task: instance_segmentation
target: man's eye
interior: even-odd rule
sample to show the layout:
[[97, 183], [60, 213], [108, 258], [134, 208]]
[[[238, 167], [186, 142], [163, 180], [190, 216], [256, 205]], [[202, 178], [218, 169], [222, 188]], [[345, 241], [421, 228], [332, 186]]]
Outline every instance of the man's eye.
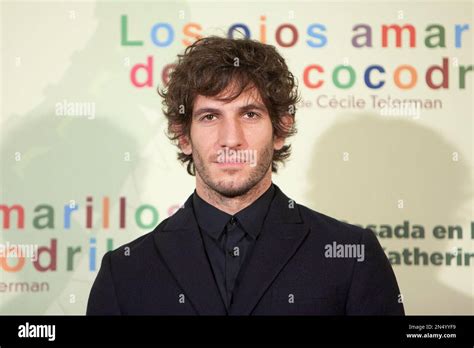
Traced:
[[255, 118], [257, 118], [259, 115], [257, 113], [250, 111], [252, 112], [247, 112], [245, 115], [249, 116], [247, 117], [252, 119]]
[[201, 117], [201, 120], [210, 121], [212, 121], [215, 116], [214, 114], [206, 114], [208, 115], [203, 115], [205, 116]]

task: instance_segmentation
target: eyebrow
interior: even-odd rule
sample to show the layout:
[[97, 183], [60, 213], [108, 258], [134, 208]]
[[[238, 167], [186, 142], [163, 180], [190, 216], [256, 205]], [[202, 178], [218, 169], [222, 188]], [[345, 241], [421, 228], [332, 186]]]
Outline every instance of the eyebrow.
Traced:
[[[259, 110], [263, 112], [267, 110], [265, 106], [264, 105], [259, 103], [255, 104], [251, 103], [253, 104], [248, 104], [244, 106], [239, 107], [238, 109], [239, 113], [240, 113], [251, 110]], [[204, 107], [205, 108], [200, 108], [193, 113], [193, 117], [195, 117], [198, 115], [205, 113], [215, 113], [219, 114], [220, 110], [216, 108]]]

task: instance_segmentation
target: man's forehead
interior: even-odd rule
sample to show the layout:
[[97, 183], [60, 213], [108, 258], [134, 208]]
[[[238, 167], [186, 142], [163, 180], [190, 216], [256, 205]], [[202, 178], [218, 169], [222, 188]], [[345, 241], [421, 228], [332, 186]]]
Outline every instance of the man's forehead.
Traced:
[[257, 88], [252, 87], [244, 90], [242, 92], [238, 97], [233, 100], [228, 101], [219, 100], [230, 96], [236, 92], [228, 89], [226, 91], [215, 96], [210, 96], [196, 95], [194, 102], [194, 109], [204, 105], [222, 106], [223, 107], [231, 105], [238, 107], [247, 105], [251, 104], [255, 104], [265, 106], [263, 102], [259, 92]]

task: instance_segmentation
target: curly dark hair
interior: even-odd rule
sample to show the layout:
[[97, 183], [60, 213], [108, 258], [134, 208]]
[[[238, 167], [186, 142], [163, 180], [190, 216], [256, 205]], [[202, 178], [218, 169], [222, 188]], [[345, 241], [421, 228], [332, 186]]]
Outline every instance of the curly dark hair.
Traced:
[[[178, 60], [169, 76], [169, 81], [165, 88], [157, 89], [158, 93], [163, 99], [163, 112], [168, 121], [167, 137], [175, 143], [182, 135], [189, 136], [192, 119], [193, 104], [197, 95], [212, 97], [217, 96], [231, 84], [235, 84], [234, 93], [228, 97], [217, 99], [223, 101], [231, 101], [238, 97], [246, 88], [253, 86], [257, 88], [271, 118], [274, 136], [286, 138], [296, 133], [295, 121], [296, 105], [300, 100], [294, 75], [289, 71], [284, 59], [277, 51], [274, 46], [243, 38], [233, 39], [214, 36], [210, 36], [199, 39], [185, 49], [184, 54], [178, 56]], [[291, 154], [291, 145], [285, 145], [279, 150], [275, 150], [272, 159], [272, 172], [276, 173], [278, 169], [277, 162], [283, 163]], [[179, 151], [178, 158], [183, 164], [187, 163], [187, 172], [191, 175], [195, 176], [195, 168], [192, 156]], [[281, 121], [283, 115], [288, 115], [294, 120], [290, 127]]]

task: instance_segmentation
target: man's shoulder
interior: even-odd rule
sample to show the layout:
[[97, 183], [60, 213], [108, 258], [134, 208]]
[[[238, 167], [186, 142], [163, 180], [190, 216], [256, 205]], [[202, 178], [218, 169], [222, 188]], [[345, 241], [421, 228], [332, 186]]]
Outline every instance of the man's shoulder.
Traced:
[[[285, 194], [285, 192], [275, 185], [277, 190], [275, 198], [280, 202], [275, 208], [283, 215], [292, 217], [288, 219], [294, 222], [301, 222], [309, 226], [312, 234], [317, 234], [319, 241], [326, 239], [340, 240], [349, 242], [360, 241], [363, 235], [369, 231], [361, 227], [338, 219], [315, 210], [295, 201]], [[288, 215], [288, 202], [295, 203], [296, 209], [291, 209], [292, 213]]]
[[355, 240], [359, 241], [362, 237], [362, 234], [368, 231], [361, 227], [336, 218], [322, 213], [301, 204], [297, 204], [303, 221], [311, 227], [312, 232], [330, 238], [354, 241]]
[[166, 225], [170, 218], [166, 218], [166, 219], [162, 221], [151, 231], [133, 240], [122, 245], [107, 253], [111, 258], [114, 261], [124, 260], [128, 261], [139, 258], [139, 259], [148, 258], [151, 252], [153, 255], [155, 251], [154, 239], [154, 235], [162, 230]]

